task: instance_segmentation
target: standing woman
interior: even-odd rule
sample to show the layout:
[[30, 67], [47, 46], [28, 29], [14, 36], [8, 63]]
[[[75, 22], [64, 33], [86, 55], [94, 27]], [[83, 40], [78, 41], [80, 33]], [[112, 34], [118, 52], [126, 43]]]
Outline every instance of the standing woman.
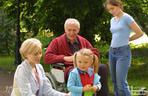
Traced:
[[[112, 34], [112, 38], [109, 53], [109, 57], [110, 69], [112, 80], [112, 81], [114, 85], [115, 96], [131, 96], [128, 86], [127, 80], [127, 76], [131, 61], [131, 52], [129, 44], [129, 40], [130, 41], [134, 40], [142, 36], [143, 34], [142, 30], [140, 28], [133, 18], [133, 17], [123, 11], [123, 6], [121, 1], [119, 0], [106, 0], [105, 4], [104, 2], [105, 7], [108, 11], [109, 13], [113, 15], [113, 17], [110, 22], [110, 30]], [[130, 37], [130, 32], [134, 31], [133, 32], [135, 33], [131, 36]]]

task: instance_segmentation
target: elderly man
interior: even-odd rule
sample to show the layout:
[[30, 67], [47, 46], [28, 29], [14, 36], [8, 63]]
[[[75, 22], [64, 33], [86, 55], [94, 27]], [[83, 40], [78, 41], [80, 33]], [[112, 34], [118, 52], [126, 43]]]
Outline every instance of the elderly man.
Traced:
[[[99, 53], [96, 48], [93, 48], [93, 47], [88, 40], [79, 35], [78, 34], [80, 30], [80, 24], [78, 20], [73, 18], [68, 18], [65, 22], [64, 26], [65, 32], [65, 33], [58, 37], [52, 40], [48, 46], [46, 52], [45, 51], [44, 62], [46, 64], [52, 64], [63, 63], [66, 69], [64, 70], [69, 71], [73, 66], [73, 53], [81, 49], [82, 48], [88, 48], [92, 50], [95, 56], [96, 54], [99, 58]], [[108, 69], [107, 71], [107, 66], [104, 64], [99, 64], [99, 71], [98, 73], [101, 77], [101, 82], [102, 86], [101, 90], [97, 93], [98, 95], [99, 96], [108, 96], [108, 92], [107, 77]]]

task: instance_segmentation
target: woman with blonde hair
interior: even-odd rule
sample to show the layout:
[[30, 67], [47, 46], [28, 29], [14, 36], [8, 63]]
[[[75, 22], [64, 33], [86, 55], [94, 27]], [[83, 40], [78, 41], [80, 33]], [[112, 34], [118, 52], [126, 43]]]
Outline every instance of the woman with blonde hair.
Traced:
[[70, 96], [65, 93], [59, 92], [53, 89], [49, 80], [46, 78], [44, 70], [41, 64], [40, 65], [40, 61], [42, 54], [42, 45], [40, 41], [34, 38], [32, 38], [25, 40], [22, 44], [20, 50], [19, 50], [21, 55], [23, 59], [22, 63], [19, 65], [18, 66], [15, 72], [13, 84], [13, 89], [11, 95], [12, 96]]

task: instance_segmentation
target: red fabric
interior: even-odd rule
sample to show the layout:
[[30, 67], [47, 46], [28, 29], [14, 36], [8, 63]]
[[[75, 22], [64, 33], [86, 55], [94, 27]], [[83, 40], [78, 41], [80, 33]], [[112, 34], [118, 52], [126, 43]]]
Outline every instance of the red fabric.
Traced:
[[93, 85], [94, 78], [94, 74], [91, 76], [88, 75], [88, 73], [84, 74], [81, 74], [80, 72], [80, 76], [81, 82], [83, 87], [88, 84]]
[[[64, 63], [66, 65], [71, 65], [73, 66], [72, 62], [65, 62], [64, 60], [64, 56], [69, 56], [73, 55], [72, 51], [71, 51], [67, 42], [65, 32], [64, 34], [52, 40], [50, 44], [49, 44], [47, 49], [46, 50], [44, 58], [44, 63], [47, 64], [62, 63]], [[92, 46], [89, 42], [89, 41], [79, 35], [78, 36], [78, 40], [80, 43], [80, 49], [83, 48], [87, 48], [92, 49], [92, 50], [94, 53], [95, 54], [98, 56], [99, 55], [97, 49], [92, 47]]]

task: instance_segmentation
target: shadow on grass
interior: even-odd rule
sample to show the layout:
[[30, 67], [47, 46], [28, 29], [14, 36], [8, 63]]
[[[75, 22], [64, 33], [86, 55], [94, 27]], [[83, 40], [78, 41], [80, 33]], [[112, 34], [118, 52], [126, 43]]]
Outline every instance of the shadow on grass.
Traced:
[[[138, 48], [132, 49], [132, 55], [137, 58], [142, 57], [148, 57], [148, 48], [146, 47], [142, 48]], [[145, 59], [145, 61], [146, 61], [146, 60]], [[148, 61], [147, 60], [147, 62], [148, 62]]]
[[142, 86], [146, 86], [144, 87], [148, 88], [148, 81], [147, 83], [148, 79], [148, 56], [147, 51], [148, 53], [148, 48], [146, 47], [142, 48], [138, 48], [132, 49], [132, 63], [129, 71], [128, 78], [129, 84], [135, 86], [141, 87]]
[[135, 65], [133, 64], [129, 71], [129, 79], [148, 79], [148, 63], [146, 63], [139, 65]]

